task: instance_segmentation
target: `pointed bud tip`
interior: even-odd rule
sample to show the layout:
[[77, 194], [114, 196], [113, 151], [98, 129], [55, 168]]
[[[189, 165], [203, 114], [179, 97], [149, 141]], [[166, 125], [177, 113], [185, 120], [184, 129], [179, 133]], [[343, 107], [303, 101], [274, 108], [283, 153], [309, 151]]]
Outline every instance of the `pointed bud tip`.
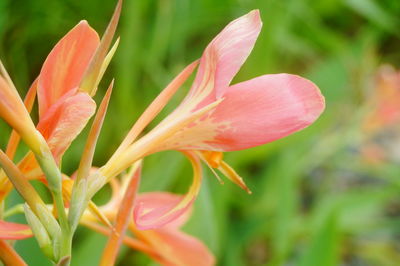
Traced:
[[87, 20], [81, 20], [78, 24], [78, 26], [89, 26], [89, 24]]
[[251, 11], [246, 15], [253, 23], [258, 24], [260, 24], [261, 26], [262, 23], [260, 15], [260, 13], [259, 9], [256, 9]]

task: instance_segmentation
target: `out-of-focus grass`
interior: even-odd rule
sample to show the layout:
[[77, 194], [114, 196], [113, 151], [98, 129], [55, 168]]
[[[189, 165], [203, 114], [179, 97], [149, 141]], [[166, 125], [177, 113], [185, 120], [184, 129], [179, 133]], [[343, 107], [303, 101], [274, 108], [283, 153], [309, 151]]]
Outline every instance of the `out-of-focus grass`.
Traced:
[[[251, 197], [228, 182], [222, 187], [209, 172], [196, 205], [194, 216], [185, 229], [203, 240], [216, 255], [219, 265], [396, 265], [400, 258], [397, 250], [400, 218], [399, 181], [400, 167], [391, 161], [378, 165], [370, 165], [361, 158], [356, 147], [361, 144], [360, 119], [363, 115], [365, 98], [372, 86], [373, 75], [378, 65], [385, 62], [400, 66], [400, 2], [396, 0], [301, 0], [263, 0], [257, 1], [209, 0], [199, 1], [177, 0], [126, 0], [118, 33], [121, 37], [120, 47], [99, 91], [100, 97], [112, 77], [116, 78], [115, 89], [95, 160], [100, 166], [112, 153], [137, 117], [164, 86], [187, 64], [200, 56], [207, 43], [230, 21], [256, 8], [260, 9], [264, 27], [253, 52], [235, 80], [240, 81], [267, 73], [289, 72], [299, 74], [311, 79], [320, 87], [326, 97], [327, 109], [319, 121], [304, 131], [279, 141], [261, 147], [229, 154], [226, 159], [241, 173], [254, 192]], [[0, 54], [19, 89], [23, 92], [35, 78], [45, 57], [55, 43], [81, 19], [86, 18], [95, 29], [102, 33], [116, 1], [84, 0], [49, 1], [45, 0], [27, 1], [1, 0], [0, 5]], [[191, 176], [189, 164], [175, 152], [150, 156], [145, 162], [142, 191], [165, 190], [184, 192]], [[74, 265], [96, 265], [105, 240], [102, 236], [81, 229], [74, 242]], [[33, 239], [18, 242], [17, 249], [31, 265], [45, 265]], [[84, 138], [79, 138], [63, 160], [63, 170], [69, 174], [75, 169], [81, 153]], [[120, 265], [153, 265], [147, 258], [125, 248], [120, 255]], [[0, 122], [0, 145], [4, 148], [9, 130]], [[171, 110], [185, 94], [183, 89], [166, 110]], [[9, 201], [19, 198], [14, 195]]]

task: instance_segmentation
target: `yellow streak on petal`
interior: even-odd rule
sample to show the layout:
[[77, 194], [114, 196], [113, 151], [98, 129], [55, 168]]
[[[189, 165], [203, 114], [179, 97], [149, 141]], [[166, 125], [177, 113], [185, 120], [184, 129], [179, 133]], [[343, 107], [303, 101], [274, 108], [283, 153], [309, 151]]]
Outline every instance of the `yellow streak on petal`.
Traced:
[[113, 156], [114, 158], [118, 155], [130, 145], [139, 135], [144, 129], [159, 113], [165, 106], [171, 98], [176, 92], [183, 84], [194, 71], [198, 64], [198, 59], [185, 68], [156, 98], [149, 106], [145, 111], [140, 117], [127, 135]]
[[215, 150], [214, 145], [210, 144], [219, 134], [221, 130], [226, 130], [232, 128], [230, 121], [215, 121], [210, 111], [207, 115], [200, 117], [184, 127], [183, 127], [173, 135], [164, 141], [159, 147], [160, 150], [178, 149], [193, 150]]
[[95, 84], [96, 89], [101, 80], [103, 76], [117, 49], [119, 44], [120, 38], [118, 37], [114, 44], [108, 53], [103, 62], [101, 67], [99, 75]]
[[205, 99], [209, 95], [214, 92], [215, 80], [216, 71], [217, 63], [217, 57], [216, 52], [214, 48], [210, 48], [206, 55], [206, 64], [204, 72], [203, 79], [199, 86], [185, 98], [184, 103], [181, 107], [186, 110], [191, 109], [195, 107]]
[[196, 111], [196, 112], [185, 115], [176, 117], [177, 119], [171, 123], [161, 124], [146, 135], [131, 145], [123, 152], [117, 156], [111, 158], [103, 167], [99, 169], [99, 175], [104, 176], [107, 182], [122, 171], [138, 160], [149, 154], [160, 151], [163, 147], [162, 144], [175, 133], [191, 123], [202, 117], [217, 107], [223, 100], [222, 98]]
[[114, 12], [110, 21], [100, 42], [100, 44], [93, 56], [79, 87], [81, 91], [84, 91], [88, 93], [93, 96], [96, 92], [97, 88], [97, 82], [101, 73], [104, 61], [106, 57], [117, 27], [121, 11], [122, 5], [122, 0], [119, 0], [115, 8]]
[[193, 168], [193, 181], [187, 193], [181, 201], [172, 209], [167, 213], [160, 218], [161, 219], [169, 214], [178, 210], [186, 207], [198, 194], [200, 190], [202, 178], [202, 170], [201, 165], [199, 159], [195, 154], [195, 153], [188, 151], [182, 151], [182, 153], [186, 156], [187, 156], [191, 163]]

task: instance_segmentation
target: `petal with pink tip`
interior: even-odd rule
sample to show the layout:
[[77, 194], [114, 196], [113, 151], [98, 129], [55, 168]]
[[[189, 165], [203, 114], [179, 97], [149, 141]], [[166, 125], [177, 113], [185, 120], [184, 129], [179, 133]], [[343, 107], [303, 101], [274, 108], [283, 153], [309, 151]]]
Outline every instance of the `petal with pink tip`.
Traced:
[[165, 193], [148, 194], [139, 198], [135, 204], [134, 212], [133, 214], [136, 227], [140, 230], [145, 230], [159, 228], [163, 227], [172, 223], [171, 227], [177, 227], [187, 218], [181, 217], [188, 213], [192, 205], [199, 192], [201, 186], [202, 170], [199, 158], [193, 152], [183, 152], [191, 162], [194, 175], [192, 184], [190, 187], [188, 192], [183, 196], [179, 196]]
[[215, 258], [206, 246], [198, 239], [183, 232], [176, 230], [163, 229], [154, 230], [154, 244], [160, 260], [165, 265], [180, 265], [203, 266], [208, 266], [215, 265]]
[[225, 127], [219, 128], [218, 133], [214, 140], [209, 141], [208, 143], [220, 150], [228, 151], [244, 149], [264, 144], [284, 137], [305, 128], [314, 122], [320, 115], [325, 107], [325, 103], [324, 98], [316, 85], [310, 81], [295, 75], [285, 74], [275, 74], [271, 75], [266, 75], [231, 86], [224, 96], [225, 100], [218, 106], [212, 116], [213, 120], [217, 124], [221, 122], [225, 123]]
[[154, 198], [147, 197], [145, 193], [145, 197], [139, 197], [135, 204], [134, 215], [135, 224], [139, 230], [145, 230], [159, 228], [168, 225], [172, 224], [172, 226], [180, 225], [182, 223], [180, 221], [182, 216], [188, 211], [192, 204], [194, 200], [194, 198], [179, 208], [175, 208], [177, 207], [184, 197], [179, 195], [174, 195], [172, 194], [168, 197], [158, 195]]
[[[182, 195], [175, 194], [166, 192], [150, 192], [148, 193], [143, 193], [138, 196], [136, 204], [142, 204], [146, 209], [150, 210], [169, 210], [176, 206], [182, 199]], [[190, 217], [192, 209], [190, 205], [189, 208], [181, 215], [176, 219], [168, 223], [168, 227], [173, 228], [178, 228], [182, 226]], [[140, 221], [136, 221], [136, 223], [140, 223]]]
[[42, 134], [47, 141], [52, 152], [56, 159], [59, 160], [61, 156], [85, 126], [90, 118], [95, 113], [96, 105], [92, 98], [87, 93], [79, 93], [70, 97], [69, 94], [65, 95], [54, 104], [52, 106], [40, 120], [37, 128]]
[[41, 70], [38, 81], [38, 93], [39, 111], [40, 117], [44, 116], [47, 111], [53, 104], [57, 102], [59, 98], [69, 91], [77, 88], [90, 61], [100, 42], [98, 34], [89, 25], [86, 21], [81, 21], [58, 42], [48, 56]]
[[29, 226], [22, 224], [13, 223], [0, 220], [0, 239], [4, 239], [15, 240], [28, 238], [33, 236]]
[[[190, 93], [191, 94], [195, 93], [195, 91], [201, 89], [201, 84], [207, 73], [207, 61], [216, 56], [215, 65], [215, 85], [214, 89], [215, 93], [215, 97], [219, 98], [223, 93], [239, 70], [242, 65], [247, 58], [253, 48], [261, 29], [262, 24], [258, 10], [253, 10], [247, 14], [231, 22], [215, 37], [207, 47], [204, 52], [201, 59], [199, 69]], [[214, 53], [216, 54], [210, 57], [210, 53]]]

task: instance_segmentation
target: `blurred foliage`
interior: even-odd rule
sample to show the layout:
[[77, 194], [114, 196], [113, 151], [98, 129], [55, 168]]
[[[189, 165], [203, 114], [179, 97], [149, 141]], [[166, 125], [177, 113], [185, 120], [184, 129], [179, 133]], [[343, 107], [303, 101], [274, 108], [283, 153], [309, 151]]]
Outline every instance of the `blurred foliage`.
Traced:
[[[317, 123], [305, 130], [279, 141], [256, 148], [229, 154], [226, 159], [241, 173], [253, 191], [251, 197], [230, 183], [221, 186], [207, 170], [207, 176], [196, 204], [194, 215], [185, 229], [205, 242], [218, 258], [218, 265], [299, 265], [303, 266], [328, 265], [398, 265], [400, 258], [400, 168], [394, 158], [372, 163], [367, 160], [361, 151], [369, 134], [362, 130], [363, 118], [369, 110], [367, 103], [374, 87], [375, 74], [379, 65], [386, 62], [400, 67], [400, 0], [259, 0], [195, 0], [126, 0], [118, 33], [121, 37], [121, 44], [99, 91], [99, 98], [112, 77], [116, 78], [115, 90], [95, 158], [97, 166], [103, 164], [116, 148], [131, 125], [148, 104], [183, 67], [200, 56], [209, 41], [229, 22], [253, 9], [260, 9], [264, 26], [254, 50], [234, 82], [244, 80], [267, 73], [289, 72], [307, 77], [319, 86], [326, 97], [327, 109]], [[54, 44], [81, 19], [85, 18], [98, 32], [102, 34], [116, 1], [83, 0], [1, 0], [0, 5], [0, 55], [22, 94], [38, 74], [44, 60]], [[141, 191], [163, 190], [184, 192], [191, 177], [189, 164], [178, 154], [170, 152], [152, 156], [146, 160]], [[104, 237], [83, 229], [76, 235], [73, 265], [96, 265], [105, 242]], [[16, 248], [31, 265], [46, 265], [34, 240], [18, 241]], [[63, 160], [63, 170], [69, 174], [76, 168], [83, 146], [84, 134], [74, 144]], [[120, 255], [120, 265], [154, 265], [147, 257], [125, 248]], [[0, 122], [0, 146], [5, 146], [9, 129]], [[186, 92], [186, 86], [166, 109], [165, 114], [175, 106]], [[398, 138], [388, 138], [391, 147], [400, 148]], [[19, 200], [16, 194], [11, 197], [10, 202]], [[400, 132], [398, 127], [392, 132], [396, 137]]]

